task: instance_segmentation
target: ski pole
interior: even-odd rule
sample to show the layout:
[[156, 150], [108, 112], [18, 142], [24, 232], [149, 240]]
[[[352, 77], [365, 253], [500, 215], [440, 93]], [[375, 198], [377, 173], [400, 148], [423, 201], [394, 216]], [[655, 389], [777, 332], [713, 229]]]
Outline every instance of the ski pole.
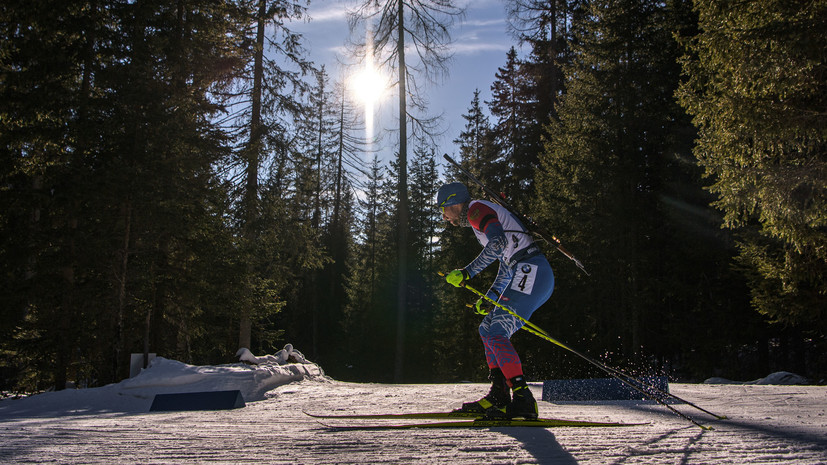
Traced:
[[[522, 328], [580, 357], [646, 397], [664, 406], [669, 410], [699, 427], [709, 431], [713, 428], [702, 425], [690, 417], [684, 414], [665, 402], [664, 398], [671, 398], [691, 406], [718, 419], [726, 419], [726, 416], [717, 415], [675, 395], [661, 390], [654, 386], [630, 375], [618, 369], [608, 366], [570, 347], [551, 336], [545, 331], [522, 317], [512, 310], [465, 283], [461, 283], [463, 287], [482, 298], [507, 312], [524, 323]], [[439, 272], [440, 276], [445, 277], [445, 273]], [[647, 388], [649, 392], [642, 389]], [[655, 391], [659, 396], [654, 395]]]
[[[671, 393], [663, 391], [657, 387], [632, 376], [618, 369], [602, 363], [580, 352], [556, 339], [533, 323], [525, 319], [509, 308], [492, 299], [483, 293], [463, 282], [463, 287], [496, 306], [506, 311], [524, 323], [523, 327], [538, 336], [580, 357], [623, 382], [630, 380], [651, 391], [648, 394], [643, 392], [633, 386], [631, 386], [648, 397], [653, 397], [653, 393], [657, 393], [664, 398], [672, 398], [697, 409], [719, 420], [725, 419], [728, 417], [715, 414], [691, 402], [681, 398]], [[440, 276], [445, 276], [440, 271]]]
[[586, 270], [583, 264], [572, 254], [562, 246], [562, 242], [554, 235], [550, 233], [530, 217], [523, 215], [516, 211], [502, 195], [498, 195], [482, 183], [478, 178], [458, 164], [458, 163], [446, 154], [442, 156], [470, 180], [479, 186], [489, 197], [493, 201], [510, 211], [526, 224], [531, 226], [533, 231], [546, 241], [554, 244], [557, 250], [572, 261], [584, 273], [588, 276], [591, 276]]

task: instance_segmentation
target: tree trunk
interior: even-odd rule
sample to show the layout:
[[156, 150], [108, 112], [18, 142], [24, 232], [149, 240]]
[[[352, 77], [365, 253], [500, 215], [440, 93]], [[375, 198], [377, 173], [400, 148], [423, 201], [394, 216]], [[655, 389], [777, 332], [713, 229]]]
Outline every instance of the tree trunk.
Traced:
[[[262, 135], [261, 120], [261, 110], [263, 75], [263, 51], [265, 39], [266, 5], [266, 0], [259, 0], [258, 22], [256, 36], [256, 47], [254, 55], [254, 70], [251, 105], [250, 139], [247, 154], [246, 186], [244, 195], [245, 217], [243, 235], [245, 240], [249, 245], [255, 242], [254, 223], [257, 217], [258, 203], [258, 174]], [[251, 309], [246, 305], [242, 310], [239, 327], [239, 347], [251, 347]]]
[[340, 109], [339, 132], [337, 159], [337, 166], [335, 188], [335, 193], [333, 213], [333, 230], [338, 232], [340, 206], [341, 202], [342, 172], [342, 162], [344, 147], [344, 140], [343, 142], [345, 128], [344, 121], [344, 96], [343, 94]]
[[409, 225], [407, 177], [407, 117], [406, 94], [406, 75], [404, 29], [404, 2], [398, 1], [398, 40], [397, 44], [399, 61], [399, 149], [398, 206], [398, 218], [399, 222], [398, 231], [398, 282], [397, 305], [397, 332], [394, 382], [401, 382], [404, 374], [407, 279], [407, 269], [408, 231]]
[[75, 235], [78, 223], [73, 209], [68, 216], [66, 246], [67, 262], [61, 271], [65, 286], [61, 300], [57, 334], [58, 338], [55, 345], [56, 355], [56, 360], [54, 371], [55, 390], [62, 390], [66, 387], [68, 371], [70, 362], [69, 358], [73, 348], [71, 342], [72, 338], [70, 334], [74, 312], [75, 271], [76, 265], [76, 252]]
[[118, 279], [118, 304], [117, 319], [116, 323], [117, 327], [117, 338], [115, 346], [115, 374], [116, 380], [120, 375], [123, 361], [124, 341], [123, 328], [124, 330], [124, 314], [126, 302], [126, 287], [128, 264], [129, 245], [130, 241], [132, 209], [131, 203], [128, 200], [122, 207], [122, 215], [124, 222], [123, 244], [120, 253], [120, 267]]

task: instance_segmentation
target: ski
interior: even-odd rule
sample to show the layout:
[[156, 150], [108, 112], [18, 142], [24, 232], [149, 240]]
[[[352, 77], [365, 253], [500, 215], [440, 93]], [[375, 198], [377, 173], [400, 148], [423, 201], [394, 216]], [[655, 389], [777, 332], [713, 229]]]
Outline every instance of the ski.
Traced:
[[512, 427], [537, 427], [541, 428], [562, 427], [624, 427], [645, 425], [648, 423], [621, 423], [550, 419], [524, 420], [494, 420], [476, 419], [468, 420], [416, 423], [386, 424], [363, 424], [333, 425], [321, 422], [323, 426], [335, 430], [391, 430], [424, 428], [437, 429], [460, 428], [489, 428]]
[[303, 413], [311, 417], [321, 419], [437, 419], [460, 418], [481, 418], [484, 414], [464, 412], [422, 412], [400, 413], [364, 414], [317, 414], [306, 412]]

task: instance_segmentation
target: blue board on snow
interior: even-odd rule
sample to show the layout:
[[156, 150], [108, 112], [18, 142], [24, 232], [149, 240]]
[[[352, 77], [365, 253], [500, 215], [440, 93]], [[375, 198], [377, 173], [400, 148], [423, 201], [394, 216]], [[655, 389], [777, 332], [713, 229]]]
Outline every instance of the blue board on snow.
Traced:
[[[543, 381], [542, 401], [581, 401], [604, 400], [640, 400], [646, 398], [643, 394], [614, 378], [595, 378], [591, 379], [551, 380]], [[659, 377], [643, 377], [639, 379], [648, 385], [653, 386], [659, 390], [668, 393], [668, 377], [663, 376]], [[641, 386], [643, 390], [647, 392], [646, 386]]]
[[219, 391], [197, 392], [182, 393], [160, 394], [155, 395], [150, 411], [183, 411], [206, 410], [219, 410], [241, 408], [246, 405], [242, 396], [239, 390], [230, 390], [226, 391]]

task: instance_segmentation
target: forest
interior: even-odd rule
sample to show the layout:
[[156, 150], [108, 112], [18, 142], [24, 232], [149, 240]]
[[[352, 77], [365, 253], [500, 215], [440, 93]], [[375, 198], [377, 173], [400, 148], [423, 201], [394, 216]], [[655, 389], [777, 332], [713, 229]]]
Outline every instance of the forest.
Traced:
[[[359, 107], [348, 96], [341, 78], [318, 66], [291, 25], [308, 18], [306, 0], [5, 0], [0, 7], [0, 246], [0, 390], [25, 392], [104, 385], [127, 378], [131, 353], [149, 353], [197, 365], [235, 362], [240, 346], [259, 354], [273, 353], [289, 342], [336, 379], [345, 381], [429, 383], [485, 380], [488, 373], [477, 331], [480, 317], [467, 307], [476, 296], [449, 285], [437, 274], [467, 265], [482, 250], [471, 231], [443, 223], [434, 196], [442, 182], [467, 180], [445, 163], [428, 136], [432, 122], [418, 97], [428, 73], [439, 72], [463, 6], [452, 0], [361, 0], [351, 13], [352, 28], [374, 15], [380, 62], [398, 76], [399, 138], [389, 163], [369, 151]], [[549, 243], [540, 243], [556, 274], [555, 293], [531, 320], [556, 338], [608, 364], [639, 374], [664, 374], [677, 381], [698, 382], [713, 376], [749, 381], [783, 369], [824, 383], [827, 367], [827, 1], [623, 0], [502, 0], [514, 45], [492, 78], [490, 102], [469, 88], [464, 130], [452, 135], [454, 159], [527, 215], [553, 232], [590, 272], [587, 276]], [[582, 361], [525, 331], [512, 338], [530, 380], [601, 376]], [[471, 283], [485, 290], [497, 271], [494, 265]], [[485, 194], [469, 183], [474, 199]]]

